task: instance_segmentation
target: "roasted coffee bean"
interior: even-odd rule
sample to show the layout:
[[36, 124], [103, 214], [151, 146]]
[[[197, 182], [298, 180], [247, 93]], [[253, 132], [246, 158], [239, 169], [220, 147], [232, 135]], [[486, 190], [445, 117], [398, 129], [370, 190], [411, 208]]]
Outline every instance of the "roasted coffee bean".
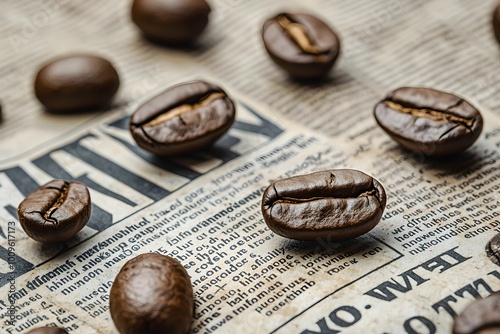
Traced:
[[137, 109], [130, 119], [130, 130], [133, 137], [139, 146], [153, 154], [167, 156], [182, 154], [200, 149], [213, 143], [229, 129], [235, 120], [235, 105], [222, 89], [206, 82], [194, 81], [171, 87], [159, 95], [151, 99]]
[[18, 216], [20, 224], [29, 237], [37, 241], [45, 243], [53, 243], [66, 241], [78, 233], [87, 223], [90, 217], [91, 211], [91, 201], [89, 192], [86, 186], [79, 182], [69, 182], [62, 180], [53, 180], [35, 190], [26, 197], [21, 203], [18, 208]]
[[493, 18], [492, 20], [494, 35], [498, 43], [500, 44], [500, 5], [499, 5], [494, 9], [493, 14]]
[[24, 334], [67, 334], [69, 333], [65, 330], [61, 328], [55, 327], [41, 327], [30, 330]]
[[340, 52], [340, 41], [337, 35], [329, 26], [319, 19], [311, 15], [305, 14], [296, 14], [282, 13], [265, 21], [262, 30], [262, 37], [266, 50], [274, 62], [286, 71], [293, 77], [301, 79], [312, 79], [326, 76], [334, 64]]
[[321, 239], [335, 241], [353, 238], [372, 230], [381, 218], [386, 205], [386, 195], [383, 187], [378, 181], [362, 172], [356, 170], [340, 169], [316, 172], [306, 175], [296, 176], [276, 181], [269, 186], [264, 192], [261, 207], [264, 219], [270, 229], [280, 235], [291, 239], [306, 240]]
[[467, 101], [452, 94], [428, 88], [416, 87], [404, 87], [393, 91], [384, 99], [375, 106], [374, 115], [377, 122], [385, 132], [406, 149], [429, 156], [441, 156], [459, 153], [465, 150], [473, 144], [482, 132], [483, 120], [480, 112]]
[[475, 301], [471, 304], [460, 314], [454, 319], [453, 334], [489, 334], [500, 333], [500, 293], [495, 293], [483, 299]]
[[500, 233], [498, 233], [488, 242], [485, 248], [486, 252], [486, 254], [491, 261], [496, 264], [500, 266]]
[[110, 313], [115, 325], [121, 334], [133, 334], [137, 333], [148, 334], [185, 334], [189, 331], [194, 309], [193, 292], [189, 275], [184, 268], [178, 261], [171, 257], [154, 253], [146, 253], [129, 260], [122, 268], [115, 279], [110, 292]]
[[200, 35], [208, 24], [209, 18], [209, 14], [211, 10], [208, 4], [205, 0], [134, 0], [132, 6], [132, 20], [140, 29], [146, 37], [158, 42], [170, 44], [183, 44], [190, 43]]
[[36, 77], [34, 87], [36, 96], [47, 109], [54, 112], [67, 112], [90, 109], [104, 106], [110, 103], [113, 97], [119, 88], [120, 82], [118, 74], [113, 66], [108, 60], [92, 55], [73, 55], [55, 59], [40, 69]]

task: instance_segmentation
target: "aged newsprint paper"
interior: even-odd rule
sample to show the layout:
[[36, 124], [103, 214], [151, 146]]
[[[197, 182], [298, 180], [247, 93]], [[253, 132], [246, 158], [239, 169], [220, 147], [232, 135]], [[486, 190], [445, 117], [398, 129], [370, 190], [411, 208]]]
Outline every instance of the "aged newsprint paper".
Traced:
[[[46, 325], [64, 327], [69, 333], [117, 333], [109, 313], [109, 292], [115, 276], [128, 259], [149, 251], [176, 257], [188, 271], [193, 284], [195, 307], [191, 333], [296, 333], [300, 334], [365, 333], [449, 333], [455, 316], [475, 300], [500, 290], [500, 268], [486, 256], [486, 243], [500, 231], [500, 100], [500, 49], [491, 33], [490, 20], [495, 1], [319, 0], [305, 2], [224, 0], [210, 1], [213, 11], [209, 27], [196, 47], [171, 50], [145, 41], [129, 21], [129, 1], [67, 0], [18, 1], [4, 0], [0, 5], [0, 98], [4, 109], [0, 130], [0, 333], [25, 333], [28, 329]], [[270, 232], [262, 218], [260, 207], [263, 190], [274, 180], [333, 168], [352, 168], [370, 174], [383, 184], [389, 197], [382, 221], [368, 234], [344, 242], [288, 240]], [[209, 80], [221, 86], [237, 102], [237, 119], [231, 129], [212, 146], [198, 153], [172, 159], [156, 158], [137, 147], [128, 131], [128, 118], [138, 105], [173, 84], [195, 79]], [[403, 150], [375, 124], [372, 114], [374, 104], [392, 89], [408, 85], [423, 85], [450, 91], [466, 98], [481, 110], [485, 121], [484, 131], [474, 146], [460, 155], [436, 160]], [[292, 81], [269, 60], [260, 41], [260, 25], [265, 18], [283, 10], [315, 12], [338, 31], [343, 41], [343, 55], [328, 80], [309, 85]], [[39, 66], [52, 57], [69, 52], [92, 52], [113, 60], [122, 78], [122, 87], [111, 109], [68, 116], [47, 114], [32, 93], [32, 80]], [[30, 191], [52, 179], [79, 180], [89, 187], [92, 199], [92, 216], [86, 227], [65, 244], [43, 245], [28, 238], [17, 221], [17, 206]]]

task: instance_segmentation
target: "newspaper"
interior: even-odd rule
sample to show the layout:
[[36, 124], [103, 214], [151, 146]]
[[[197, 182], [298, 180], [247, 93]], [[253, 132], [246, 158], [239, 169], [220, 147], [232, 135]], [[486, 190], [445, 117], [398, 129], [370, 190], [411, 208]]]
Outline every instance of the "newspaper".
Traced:
[[[128, 18], [129, 3], [124, 1], [70, 0], [23, 1], [3, 0], [0, 18], [0, 96], [4, 111], [0, 132], [0, 333], [21, 333], [43, 324], [64, 327], [69, 333], [118, 333], [109, 314], [109, 290], [118, 271], [129, 258], [150, 251], [173, 256], [185, 266], [193, 283], [195, 310], [191, 333], [449, 333], [455, 316], [474, 300], [500, 290], [500, 268], [486, 257], [485, 244], [500, 231], [500, 103], [496, 98], [500, 50], [493, 38], [489, 22], [495, 1], [324, 0], [306, 2], [222, 0], [209, 2], [213, 9], [210, 25], [196, 48], [171, 50], [144, 41]], [[382, 221], [366, 235], [340, 243], [324, 241], [304, 242], [289, 240], [273, 234], [265, 225], [259, 208], [263, 191], [273, 180], [333, 168], [358, 168], [382, 182], [389, 197]], [[173, 84], [197, 78], [212, 81], [224, 88], [237, 102], [237, 120], [228, 133], [207, 150], [191, 155], [168, 160], [156, 158], [136, 147], [128, 131], [128, 117], [141, 102]], [[474, 146], [458, 157], [434, 159], [404, 151], [377, 127], [372, 116], [373, 105], [389, 91], [402, 85], [425, 85], [454, 92], [468, 99], [481, 110], [485, 120], [484, 132]], [[40, 64], [58, 54], [77, 51], [94, 52], [113, 60], [121, 76], [123, 85], [111, 110], [68, 116], [46, 114], [32, 95], [32, 80]], [[317, 84], [302, 84], [292, 81], [268, 59], [258, 33], [263, 19], [283, 9], [315, 13], [336, 28], [343, 40], [342, 56], [328, 80]], [[89, 187], [93, 203], [91, 221], [72, 240], [60, 245], [43, 245], [28, 238], [17, 221], [17, 205], [37, 186], [55, 178], [81, 181]]]

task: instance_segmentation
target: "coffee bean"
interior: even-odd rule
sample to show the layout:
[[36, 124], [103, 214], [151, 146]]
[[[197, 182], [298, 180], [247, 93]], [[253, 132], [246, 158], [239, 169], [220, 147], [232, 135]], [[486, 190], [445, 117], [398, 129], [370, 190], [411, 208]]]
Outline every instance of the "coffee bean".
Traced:
[[500, 44], [500, 5], [499, 5], [494, 9], [493, 13], [493, 17], [492, 19], [493, 29], [494, 35], [498, 43]]
[[78, 233], [87, 223], [90, 217], [91, 211], [91, 201], [89, 192], [86, 186], [79, 182], [69, 182], [62, 180], [53, 180], [35, 190], [26, 197], [20, 204], [18, 208], [18, 216], [20, 224], [29, 237], [37, 241], [45, 243], [53, 243], [66, 241]]
[[467, 101], [452, 94], [428, 88], [416, 87], [404, 87], [393, 91], [384, 99], [375, 106], [374, 115], [377, 122], [385, 132], [406, 149], [429, 156], [441, 156], [459, 153], [465, 150], [473, 144], [482, 132], [483, 120], [480, 112]]
[[24, 334], [67, 334], [69, 333], [65, 330], [61, 328], [55, 327], [41, 327], [30, 330]]
[[378, 181], [362, 172], [356, 170], [340, 169], [316, 172], [310, 174], [292, 177], [276, 181], [269, 186], [264, 192], [261, 207], [264, 219], [270, 229], [280, 235], [291, 239], [306, 240], [321, 239], [335, 241], [353, 238], [372, 230], [381, 218], [386, 205], [386, 195], [383, 187]]
[[104, 106], [110, 103], [113, 97], [119, 88], [120, 82], [118, 74], [113, 66], [108, 60], [92, 55], [72, 55], [55, 59], [40, 69], [36, 77], [34, 87], [36, 96], [47, 109], [54, 112], [69, 112], [79, 110], [84, 110]]
[[500, 333], [500, 293], [495, 293], [483, 299], [478, 300], [469, 305], [465, 310], [454, 319], [453, 334], [487, 334]]
[[488, 258], [495, 264], [500, 266], [500, 233], [494, 236], [487, 244], [485, 248]]
[[189, 275], [180, 263], [171, 257], [153, 253], [146, 253], [129, 260], [122, 268], [116, 277], [110, 292], [110, 313], [115, 325], [121, 334], [130, 334], [134, 333], [153, 334], [167, 333], [172, 334], [185, 334], [189, 331], [194, 309], [193, 292]]
[[305, 14], [297, 14], [281, 13], [265, 21], [262, 28], [262, 37], [266, 50], [274, 62], [286, 71], [293, 77], [301, 79], [312, 79], [326, 76], [334, 64], [340, 52], [340, 41], [337, 35], [329, 26], [319, 19], [311, 15]]
[[202, 148], [211, 144], [226, 132], [231, 126], [235, 118], [235, 105], [222, 89], [206, 82], [194, 81], [174, 86], [148, 101], [137, 109], [130, 119], [130, 130], [133, 137], [139, 146], [153, 154], [167, 156], [182, 154]]
[[208, 4], [205, 0], [133, 0], [131, 15], [133, 21], [141, 30], [146, 37], [158, 42], [170, 44], [183, 44], [190, 43], [200, 35], [208, 24], [209, 14], [211, 10]]

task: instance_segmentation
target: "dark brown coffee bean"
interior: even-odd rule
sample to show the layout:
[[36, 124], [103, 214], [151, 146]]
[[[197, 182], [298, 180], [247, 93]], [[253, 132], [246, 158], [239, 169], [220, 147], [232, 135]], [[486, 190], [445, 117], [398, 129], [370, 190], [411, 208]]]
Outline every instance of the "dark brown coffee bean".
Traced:
[[428, 88], [416, 87], [404, 87], [391, 92], [387, 97], [375, 106], [374, 115], [377, 122], [384, 131], [402, 146], [409, 150], [431, 156], [441, 156], [459, 153], [465, 150], [473, 144], [482, 132], [483, 120], [480, 112], [467, 101], [452, 94]]
[[307, 240], [322, 239], [334, 241], [349, 239], [359, 236], [371, 230], [381, 219], [386, 203], [386, 196], [384, 188], [377, 180], [357, 170], [341, 169], [335, 170], [322, 171], [275, 181], [264, 192], [261, 207], [264, 219], [270, 229], [279, 235], [289, 238], [301, 240]]
[[494, 8], [492, 21], [494, 35], [498, 43], [500, 44], [500, 5]]
[[486, 298], [476, 301], [471, 304], [460, 314], [454, 319], [453, 334], [487, 334], [500, 333], [500, 293], [495, 293]]
[[132, 21], [139, 27], [146, 37], [162, 43], [173, 44], [181, 44], [190, 43], [200, 35], [208, 24], [209, 14], [211, 10], [208, 4], [205, 0], [134, 0], [132, 7]]
[[211, 144], [226, 132], [231, 126], [235, 118], [235, 105], [222, 89], [206, 82], [194, 81], [171, 87], [159, 95], [151, 99], [137, 109], [130, 119], [130, 130], [133, 137], [139, 146], [153, 154], [167, 156], [182, 154], [202, 148]]
[[118, 74], [113, 66], [110, 62], [103, 58], [91, 55], [72, 55], [56, 59], [41, 68], [36, 76], [34, 88], [36, 96], [40, 101], [48, 110], [56, 112], [69, 112], [77, 110], [84, 110], [103, 106], [109, 104], [119, 87], [120, 83]]
[[491, 261], [496, 264], [500, 266], [500, 233], [496, 235], [487, 243], [486, 247], [486, 254]]
[[262, 30], [262, 38], [266, 49], [273, 61], [294, 77], [302, 79], [312, 79], [326, 76], [334, 64], [340, 52], [340, 41], [337, 35], [329, 26], [319, 19], [311, 15], [305, 14], [296, 14], [282, 13], [265, 21]]
[[193, 313], [193, 291], [189, 275], [181, 264], [173, 258], [155, 253], [146, 253], [129, 260], [122, 268], [115, 279], [110, 292], [110, 313], [115, 325], [121, 334], [133, 334], [137, 333], [148, 334], [185, 334], [189, 331]]
[[18, 216], [20, 224], [29, 237], [37, 241], [45, 243], [53, 243], [66, 241], [78, 233], [87, 223], [90, 217], [91, 211], [91, 201], [89, 192], [86, 186], [79, 182], [69, 182], [62, 180], [53, 180], [35, 190], [26, 197], [21, 203], [18, 208]]
[[30, 330], [24, 334], [67, 334], [69, 333], [65, 330], [61, 328], [55, 327], [41, 327]]

